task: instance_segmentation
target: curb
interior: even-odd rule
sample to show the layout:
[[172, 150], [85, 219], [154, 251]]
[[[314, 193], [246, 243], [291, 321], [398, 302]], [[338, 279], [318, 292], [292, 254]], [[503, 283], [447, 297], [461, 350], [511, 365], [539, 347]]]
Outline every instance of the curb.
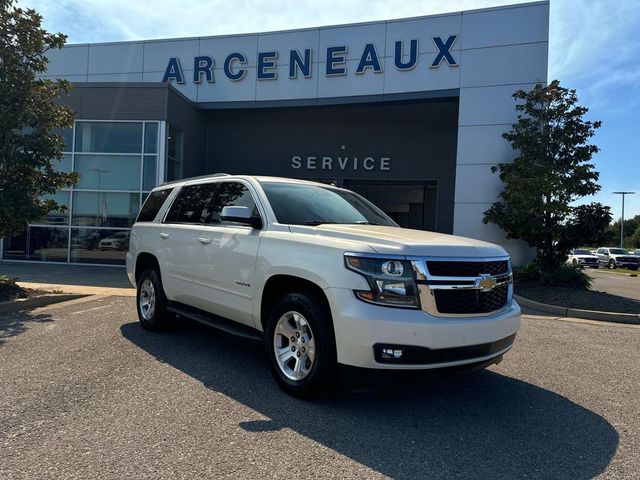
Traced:
[[0, 302], [0, 314], [13, 313], [29, 309], [33, 309], [46, 306], [57, 303], [73, 300], [88, 296], [84, 294], [52, 294], [50, 295], [40, 295], [28, 298], [16, 299], [3, 302]]
[[640, 314], [630, 314], [577, 309], [546, 304], [534, 301], [514, 294], [514, 297], [520, 306], [559, 316], [592, 320], [596, 320], [608, 322], [640, 325]]

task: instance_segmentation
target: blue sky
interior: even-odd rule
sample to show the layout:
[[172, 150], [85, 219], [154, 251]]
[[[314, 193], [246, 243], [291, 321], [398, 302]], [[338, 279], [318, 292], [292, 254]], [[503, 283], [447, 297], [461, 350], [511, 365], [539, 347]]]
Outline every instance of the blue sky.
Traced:
[[[636, 195], [627, 197], [625, 218], [640, 214], [640, 118], [637, 112], [640, 106], [640, 5], [637, 0], [551, 0], [551, 14], [549, 60], [549, 79], [558, 78], [564, 86], [577, 89], [581, 103], [590, 108], [589, 118], [603, 120], [603, 125], [593, 140], [603, 150], [595, 157], [602, 187], [601, 193], [585, 201], [595, 200], [611, 206], [615, 219], [620, 216], [620, 197], [611, 193], [620, 190], [638, 191]], [[144, 2], [128, 0], [23, 0], [19, 5], [36, 8], [44, 17], [45, 27], [51, 31], [60, 31], [69, 35], [69, 43], [79, 43], [257, 32], [416, 16], [509, 4], [522, 3], [516, 0], [315, 0], [242, 0], [228, 1], [156, 0]]]

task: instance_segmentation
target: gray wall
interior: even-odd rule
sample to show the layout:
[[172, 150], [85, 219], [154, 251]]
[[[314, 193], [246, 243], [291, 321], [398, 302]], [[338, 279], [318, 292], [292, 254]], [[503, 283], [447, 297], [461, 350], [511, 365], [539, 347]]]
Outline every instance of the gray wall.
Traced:
[[184, 157], [183, 176], [188, 177], [200, 175], [205, 171], [205, 150], [206, 138], [205, 119], [203, 114], [194, 108], [194, 104], [172, 89], [169, 92], [168, 97], [167, 122], [184, 132]]
[[167, 100], [169, 88], [166, 84], [98, 83], [74, 83], [71, 92], [59, 101], [69, 106], [75, 111], [77, 119], [100, 120], [165, 120], [167, 112]]
[[[355, 179], [401, 180], [436, 180], [438, 184], [438, 231], [453, 232], [458, 114], [458, 98], [448, 98], [428, 101], [358, 105], [237, 110], [222, 110], [203, 112], [207, 119], [207, 137], [206, 173], [224, 172], [234, 174], [259, 174], [314, 179], [336, 179], [340, 185], [344, 180]], [[299, 156], [303, 165], [308, 156], [317, 157], [315, 169], [292, 169], [292, 156]], [[345, 170], [339, 169], [337, 157], [359, 157], [358, 169], [354, 171], [352, 164]], [[371, 171], [363, 170], [361, 161], [366, 157], [373, 157], [377, 167]], [[331, 170], [321, 168], [323, 156], [333, 158]], [[381, 157], [389, 158], [389, 170], [379, 168]]]

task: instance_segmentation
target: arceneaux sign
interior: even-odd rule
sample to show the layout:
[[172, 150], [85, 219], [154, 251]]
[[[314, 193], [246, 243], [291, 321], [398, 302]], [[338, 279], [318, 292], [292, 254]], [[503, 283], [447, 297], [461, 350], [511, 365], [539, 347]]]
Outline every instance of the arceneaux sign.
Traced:
[[[437, 68], [444, 62], [450, 67], [457, 67], [458, 64], [451, 51], [459, 35], [451, 35], [444, 39], [440, 37], [431, 37], [438, 53], [434, 53], [429, 68]], [[394, 68], [403, 71], [414, 69], [418, 62], [418, 39], [411, 39], [407, 51], [403, 41], [395, 41]], [[300, 74], [306, 78], [312, 77], [312, 49], [308, 48], [301, 52], [296, 49], [289, 50], [289, 79], [295, 79]], [[347, 45], [327, 47], [326, 52], [326, 62], [324, 74], [328, 76], [347, 75]], [[258, 52], [256, 70], [257, 80], [276, 80], [279, 51]], [[246, 75], [247, 56], [241, 53], [235, 52], [227, 55], [223, 63], [223, 72], [230, 81], [241, 81]], [[383, 72], [381, 59], [373, 43], [367, 43], [362, 51], [355, 74], [364, 74], [369, 70], [379, 74]], [[193, 83], [200, 83], [204, 80], [209, 83], [215, 83], [214, 69], [216, 62], [213, 57], [205, 55], [195, 56], [193, 63]], [[171, 57], [164, 73], [163, 82], [175, 81], [180, 84], [185, 83], [185, 79], [180, 61], [177, 57]]]

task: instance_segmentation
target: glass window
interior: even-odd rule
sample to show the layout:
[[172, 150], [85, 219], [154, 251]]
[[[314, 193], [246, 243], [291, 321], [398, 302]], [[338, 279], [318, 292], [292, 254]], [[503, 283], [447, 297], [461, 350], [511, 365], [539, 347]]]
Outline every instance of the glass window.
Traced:
[[59, 135], [63, 137], [63, 144], [60, 149], [64, 152], [71, 152], [73, 144], [73, 128], [57, 128], [50, 131], [54, 134]]
[[136, 221], [141, 222], [149, 222], [153, 221], [167, 198], [174, 188], [165, 188], [165, 189], [154, 191], [149, 195], [143, 205]]
[[83, 226], [124, 227], [130, 227], [133, 223], [139, 209], [140, 193], [89, 192], [85, 192], [75, 191], [73, 197], [72, 225]]
[[81, 178], [75, 188], [82, 189], [113, 190], [140, 190], [140, 165], [141, 157], [133, 155], [114, 156], [109, 155], [77, 154], [75, 158], [75, 170], [79, 173]]
[[143, 181], [142, 190], [151, 190], [157, 186], [156, 175], [156, 156], [144, 155], [143, 176]]
[[142, 153], [142, 123], [130, 122], [77, 122], [76, 127], [75, 150], [79, 152], [120, 153]]
[[207, 184], [193, 185], [183, 187], [168, 213], [165, 219], [165, 223], [175, 223], [200, 224], [204, 222], [205, 210], [206, 206], [212, 202], [217, 183], [205, 183]]
[[173, 180], [182, 178], [183, 172], [183, 155], [184, 133], [172, 126], [169, 126], [169, 133], [167, 147], [167, 169], [166, 176], [167, 180]]
[[158, 123], [146, 123], [145, 126], [144, 151], [144, 153], [157, 153], [158, 127]]
[[63, 158], [59, 162], [55, 160], [52, 161], [52, 164], [55, 170], [58, 171], [67, 173], [71, 172], [72, 168], [72, 154], [64, 154]]
[[129, 247], [130, 230], [116, 230], [81, 228], [72, 228], [71, 241], [71, 262], [80, 263], [115, 264], [124, 264], [126, 252]]
[[398, 226], [379, 209], [362, 197], [347, 190], [311, 185], [305, 185], [290, 183], [265, 182], [262, 185], [279, 223], [317, 225], [325, 223], [354, 224], [372, 224], [390, 226]]
[[4, 238], [3, 259], [61, 262], [67, 262], [68, 236], [68, 228], [36, 227], [31, 226], [25, 231], [10, 238]]
[[69, 210], [68, 211], [70, 193], [67, 191], [62, 191], [51, 195], [46, 195], [42, 197], [44, 200], [53, 199], [58, 204], [67, 207], [65, 211], [57, 210], [49, 212], [47, 216], [38, 221], [32, 223], [35, 223], [57, 225], [64, 225], [68, 224]]
[[222, 209], [226, 206], [243, 206], [247, 207], [251, 210], [254, 217], [258, 217], [259, 213], [250, 192], [245, 185], [237, 182], [221, 182], [217, 191], [214, 202], [208, 206], [204, 216], [204, 222], [208, 224], [219, 224], [223, 223], [234, 224], [234, 222], [221, 222], [221, 216]]

